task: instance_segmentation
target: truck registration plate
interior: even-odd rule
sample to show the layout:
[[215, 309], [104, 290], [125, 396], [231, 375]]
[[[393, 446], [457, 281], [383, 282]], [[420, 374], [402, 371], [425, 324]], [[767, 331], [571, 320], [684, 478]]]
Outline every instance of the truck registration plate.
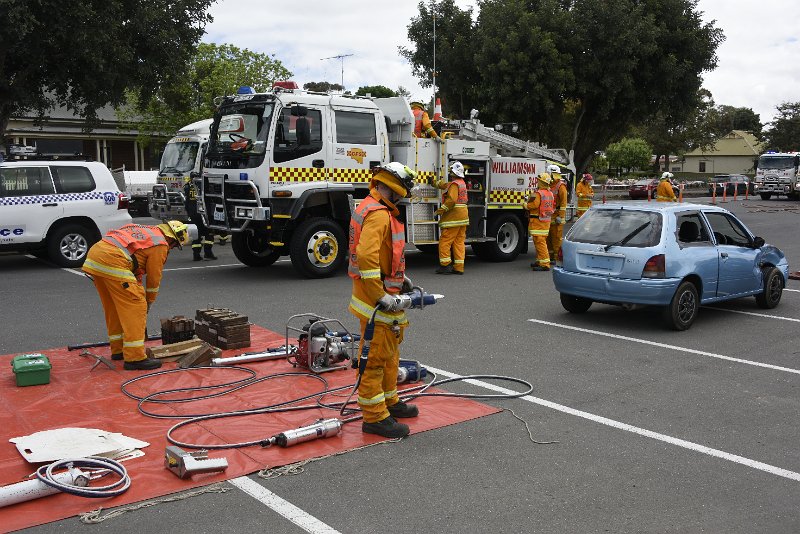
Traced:
[[224, 207], [221, 205], [216, 205], [215, 208], [213, 215], [214, 220], [224, 222], [225, 220], [225, 214]]

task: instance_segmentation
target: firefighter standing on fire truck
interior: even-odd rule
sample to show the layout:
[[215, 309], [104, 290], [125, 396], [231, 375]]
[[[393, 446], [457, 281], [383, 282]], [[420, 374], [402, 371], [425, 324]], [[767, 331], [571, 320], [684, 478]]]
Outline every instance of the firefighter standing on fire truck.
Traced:
[[591, 207], [594, 194], [592, 187], [593, 178], [591, 174], [583, 173], [581, 181], [576, 185], [577, 204], [576, 217], [579, 218]]
[[557, 165], [548, 165], [548, 172], [552, 179], [550, 191], [553, 193], [554, 201], [554, 213], [550, 225], [547, 241], [551, 262], [555, 261], [560, 250], [563, 237], [563, 228], [566, 221], [566, 213], [567, 199], [568, 195], [566, 185], [561, 176], [560, 169]]
[[419, 138], [434, 138], [439, 140], [440, 136], [437, 134], [432, 125], [428, 114], [424, 105], [420, 102], [415, 101], [410, 103], [410, 106], [415, 119], [415, 124], [414, 135]]
[[397, 219], [399, 212], [396, 204], [401, 198], [409, 196], [417, 173], [400, 163], [392, 162], [375, 169], [368, 196], [355, 209], [350, 223], [349, 238], [350, 255], [348, 273], [353, 280], [353, 286], [349, 309], [360, 321], [363, 347], [366, 325], [374, 313], [375, 327], [366, 365], [358, 390], [358, 403], [363, 415], [362, 431], [391, 438], [400, 438], [409, 434], [408, 425], [397, 422], [396, 418], [417, 417], [418, 407], [400, 401], [397, 391], [397, 379], [399, 363], [399, 347], [408, 323], [405, 312], [397, 308], [392, 296], [412, 289], [411, 282], [405, 275], [404, 240], [404, 224]]
[[[124, 370], [149, 370], [159, 368], [161, 364], [160, 360], [147, 358], [144, 346], [147, 314], [158, 293], [164, 264], [171, 249], [175, 247], [180, 248], [189, 241], [189, 233], [193, 228], [179, 221], [171, 221], [155, 226], [130, 224], [109, 232], [89, 250], [82, 269], [93, 280], [103, 307], [113, 360], [124, 360]], [[142, 282], [142, 276], [146, 276], [146, 289]]]
[[440, 181], [435, 185], [443, 190], [441, 206], [434, 214], [439, 217], [440, 236], [438, 249], [439, 255], [439, 267], [435, 270], [436, 274], [452, 274], [463, 275], [465, 264], [465, 245], [466, 231], [469, 224], [468, 207], [467, 209], [468, 193], [464, 180], [465, 170], [461, 162], [456, 161], [450, 166], [448, 182]]
[[549, 188], [551, 181], [550, 175], [543, 171], [537, 178], [537, 189], [532, 197], [530, 197], [526, 206], [529, 212], [529, 233], [532, 237], [536, 250], [537, 260], [530, 265], [533, 271], [550, 271], [550, 257], [548, 252], [547, 243], [551, 219], [554, 209], [554, 197]]

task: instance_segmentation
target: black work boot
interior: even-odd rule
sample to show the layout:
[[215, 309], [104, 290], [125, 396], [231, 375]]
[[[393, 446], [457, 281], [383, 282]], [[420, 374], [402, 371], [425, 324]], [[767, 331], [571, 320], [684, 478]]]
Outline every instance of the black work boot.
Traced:
[[401, 401], [393, 405], [387, 407], [390, 414], [393, 418], [408, 418], [417, 417], [419, 413], [417, 406], [413, 404], [408, 404]]
[[435, 273], [438, 274], [453, 274], [453, 269], [452, 264], [444, 266], [440, 265], [436, 270]]
[[362, 422], [362, 431], [365, 433], [376, 434], [388, 438], [401, 438], [407, 436], [410, 431], [408, 426], [394, 420], [393, 417], [390, 416], [380, 421], [373, 423]]
[[216, 260], [217, 258], [214, 254], [212, 250], [212, 245], [208, 244], [207, 244], [203, 246], [205, 259], [210, 260]]
[[151, 358], [146, 358], [146, 359], [135, 361], [126, 361], [122, 367], [126, 370], [152, 370], [160, 368], [162, 366], [162, 362], [160, 360]]
[[121, 353], [116, 353], [111, 355], [111, 359], [117, 361], [123, 360], [123, 354]]
[[192, 247], [193, 255], [193, 261], [202, 261], [201, 251], [201, 247], [193, 245]]

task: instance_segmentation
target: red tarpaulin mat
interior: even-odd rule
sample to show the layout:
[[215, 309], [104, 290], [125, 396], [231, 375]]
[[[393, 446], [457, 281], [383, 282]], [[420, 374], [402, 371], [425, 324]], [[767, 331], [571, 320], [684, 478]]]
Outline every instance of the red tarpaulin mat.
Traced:
[[[188, 480], [181, 480], [164, 467], [163, 453], [167, 444], [165, 432], [180, 420], [151, 418], [138, 413], [136, 401], [125, 396], [120, 389], [122, 382], [147, 373], [122, 370], [122, 362], [116, 362], [114, 372], [102, 364], [88, 372], [95, 360], [63, 348], [40, 351], [49, 357], [52, 367], [49, 385], [17, 387], [10, 364], [0, 365], [0, 403], [4, 439], [0, 440], [0, 486], [19, 482], [38, 467], [26, 462], [8, 439], [47, 430], [65, 427], [95, 428], [124, 434], [150, 443], [144, 450], [146, 456], [124, 462], [133, 483], [126, 493], [111, 499], [87, 499], [62, 493], [0, 509], [0, 531], [11, 531], [66, 518], [102, 507], [106, 509], [141, 501], [249, 474], [264, 468], [279, 466], [355, 448], [382, 440], [377, 436], [362, 434], [359, 422], [345, 425], [340, 436], [300, 444], [289, 448], [262, 448], [258, 446], [209, 452], [210, 457], [226, 457], [229, 465], [225, 473], [197, 475]], [[180, 441], [208, 444], [235, 443], [268, 438], [282, 431], [313, 423], [316, 419], [335, 417], [338, 413], [324, 408], [300, 411], [213, 420], [179, 429], [173, 436]], [[283, 377], [264, 381], [219, 398], [167, 405], [146, 404], [146, 410], [162, 414], [199, 414], [257, 408], [320, 391], [324, 384], [309, 377]], [[419, 417], [407, 420], [413, 434], [496, 413], [498, 409], [467, 399], [440, 397], [415, 399], [420, 409]], [[140, 380], [130, 386], [131, 393], [141, 396], [167, 389], [214, 384], [246, 378], [244, 372], [221, 368], [176, 373]], [[225, 357], [283, 345], [285, 336], [254, 325], [251, 330], [252, 347], [223, 352]], [[296, 371], [286, 360], [243, 364], [261, 375]], [[331, 389], [353, 383], [355, 375], [350, 369], [322, 374]], [[339, 396], [327, 395], [326, 402], [342, 402], [348, 391]], [[98, 354], [109, 356], [108, 348], [89, 349]], [[162, 369], [173, 369], [177, 364], [166, 362]], [[11, 361], [12, 356], [2, 356], [0, 363]]]

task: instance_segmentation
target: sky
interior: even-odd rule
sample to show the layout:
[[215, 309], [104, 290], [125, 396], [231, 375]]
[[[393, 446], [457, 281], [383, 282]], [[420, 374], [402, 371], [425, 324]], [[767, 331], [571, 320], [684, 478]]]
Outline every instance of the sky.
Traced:
[[[414, 98], [426, 100], [431, 97], [431, 89], [420, 87], [408, 63], [398, 54], [398, 46], [411, 47], [406, 31], [410, 20], [418, 14], [418, 0], [373, 1], [339, 0], [332, 2], [297, 0], [287, 3], [268, 0], [217, 0], [209, 10], [215, 21], [206, 27], [205, 42], [225, 43], [272, 55], [293, 73], [293, 78], [300, 85], [313, 81], [341, 82], [350, 91], [366, 85], [383, 85], [396, 90], [400, 86], [409, 90]], [[704, 87], [712, 93], [715, 103], [754, 109], [764, 124], [773, 119], [779, 103], [800, 101], [800, 44], [796, 12], [797, 0], [699, 0], [697, 8], [705, 21], [716, 20], [715, 25], [723, 30], [726, 38], [717, 51], [719, 61], [716, 70], [704, 74]], [[475, 6], [475, 0], [455, 0], [462, 9]], [[346, 54], [353, 54], [343, 58], [324, 59]]]

